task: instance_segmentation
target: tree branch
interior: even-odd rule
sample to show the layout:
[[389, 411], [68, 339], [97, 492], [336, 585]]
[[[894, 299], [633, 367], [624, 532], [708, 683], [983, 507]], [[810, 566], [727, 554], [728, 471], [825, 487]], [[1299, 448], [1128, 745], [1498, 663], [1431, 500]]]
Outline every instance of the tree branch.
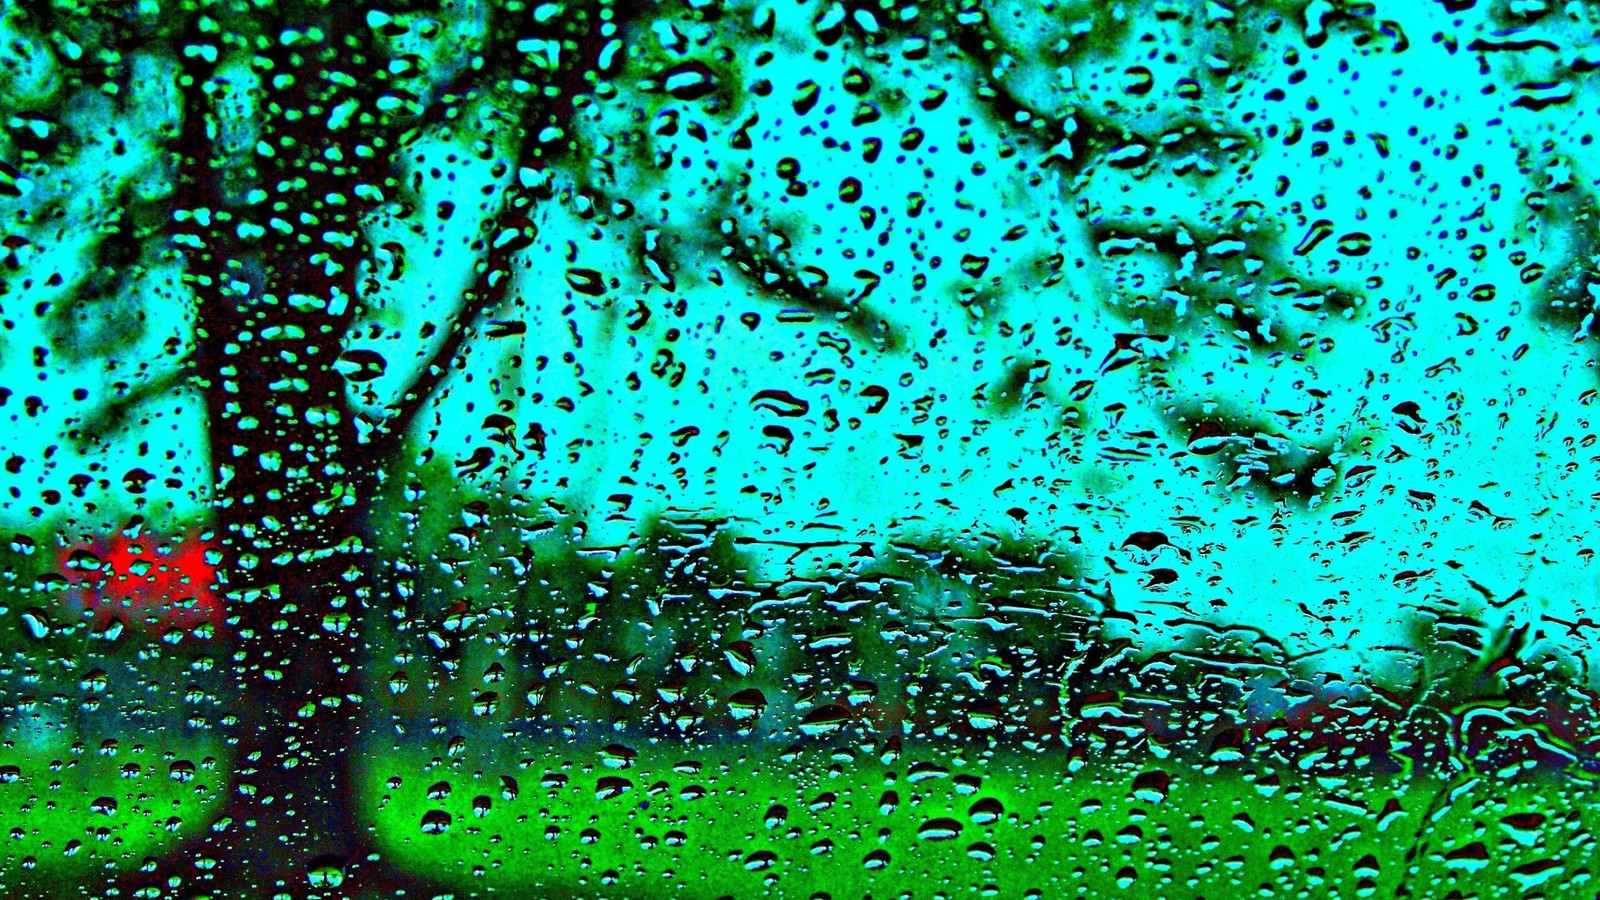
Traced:
[[[511, 288], [511, 257], [532, 244], [538, 232], [528, 215], [536, 199], [548, 199], [547, 158], [536, 156], [537, 141], [525, 134], [500, 211], [492, 221], [484, 257], [479, 264], [473, 285], [466, 291], [442, 341], [391, 407], [392, 416], [379, 424], [371, 438], [380, 460], [387, 460], [396, 453], [423, 406], [435, 394], [478, 319], [504, 302]], [[485, 67], [461, 72], [440, 94], [409, 132], [415, 135], [448, 119], [451, 113], [472, 100], [473, 92], [503, 71], [530, 64], [527, 55], [516, 51], [510, 32], [498, 33], [491, 19], [485, 38]], [[563, 122], [573, 120], [573, 98], [589, 90], [580, 73], [592, 71], [604, 43], [593, 33], [585, 33], [581, 42], [581, 64], [568, 64], [554, 74], [560, 90], [552, 97], [534, 100], [519, 118], [531, 132], [532, 112], [548, 114]], [[559, 37], [559, 30], [535, 25], [531, 32]], [[643, 10], [627, 5], [628, 18]], [[584, 26], [598, 28], [598, 18]], [[455, 103], [444, 99], [457, 94]]]
[[150, 400], [190, 383], [193, 378], [192, 360], [185, 356], [175, 368], [147, 378], [133, 385], [121, 394], [106, 401], [86, 417], [84, 427], [75, 434], [80, 453], [85, 453], [108, 434], [122, 425], [137, 407]]
[[466, 67], [457, 73], [444, 85], [437, 90], [435, 96], [406, 128], [401, 140], [401, 144], [411, 143], [437, 126], [454, 119], [465, 106], [474, 100], [491, 74], [490, 67], [486, 65], [480, 69]]
[[484, 257], [478, 265], [474, 283], [464, 292], [461, 304], [448, 326], [444, 338], [396, 401], [389, 405], [394, 414], [379, 425], [373, 438], [380, 459], [386, 459], [396, 453], [419, 412], [438, 389], [477, 321], [484, 314], [500, 306], [509, 294], [512, 278], [511, 262], [514, 255], [532, 244], [538, 231], [528, 214], [544, 182], [538, 177], [537, 160], [519, 159], [500, 209], [492, 221]]

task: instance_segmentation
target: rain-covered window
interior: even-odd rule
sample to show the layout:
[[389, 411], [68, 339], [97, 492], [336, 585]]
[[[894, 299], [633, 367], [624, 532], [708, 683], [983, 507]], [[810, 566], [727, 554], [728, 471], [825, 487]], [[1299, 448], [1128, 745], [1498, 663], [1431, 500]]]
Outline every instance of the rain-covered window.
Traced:
[[17, 0], [0, 13], [0, 897], [1221, 898], [1576, 898], [1596, 892], [1600, 690], [1596, 677], [1596, 305], [1600, 300], [1600, 11], [1554, 0], [1085, 0], [664, 0], [173, 0]]

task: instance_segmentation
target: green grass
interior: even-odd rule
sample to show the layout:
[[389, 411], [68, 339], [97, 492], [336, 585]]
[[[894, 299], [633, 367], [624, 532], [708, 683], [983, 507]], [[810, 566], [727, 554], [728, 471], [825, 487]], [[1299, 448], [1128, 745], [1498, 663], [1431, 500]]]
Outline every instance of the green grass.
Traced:
[[[1408, 882], [1417, 897], [1574, 897], [1591, 892], [1597, 818], [1591, 789], [1551, 781], [1444, 783], [1436, 779], [1319, 779], [1279, 770], [1276, 785], [1241, 768], [1211, 772], [1171, 765], [1168, 797], [1134, 791], [1135, 777], [1159, 764], [1092, 764], [1074, 771], [1050, 756], [909, 753], [890, 766], [867, 753], [835, 759], [821, 748], [784, 763], [774, 747], [696, 751], [644, 747], [631, 769], [603, 767], [596, 751], [558, 750], [509, 768], [469, 760], [395, 755], [369, 771], [381, 840], [392, 861], [443, 880], [464, 896], [681, 897], [901, 897], [972, 896], [1289, 897], [1391, 897], [1406, 876], [1404, 857], [1418, 836], [1427, 843]], [[609, 800], [596, 799], [598, 779], [627, 777], [633, 790]], [[451, 814], [452, 826], [442, 834], [424, 834], [420, 819], [434, 809]], [[918, 833], [940, 818], [960, 823], [960, 835], [939, 841]], [[1004, 813], [991, 824], [973, 820], [977, 801], [997, 801]], [[948, 773], [912, 782], [912, 760], [936, 765]], [[516, 777], [522, 792], [514, 802], [501, 798], [500, 775]], [[786, 822], [769, 828], [767, 810], [778, 803], [789, 808]], [[879, 800], [891, 789], [899, 794], [898, 807], [885, 814]], [[449, 781], [449, 798], [428, 800], [428, 789]], [[870, 853], [887, 854], [887, 863], [875, 872], [865, 864]], [[692, 757], [703, 767], [693, 775], [673, 768]], [[491, 797], [487, 815], [474, 816], [473, 799]], [[566, 775], [564, 786], [541, 786], [547, 775]], [[1455, 801], [1434, 805], [1445, 786]], [[1392, 799], [1401, 812], [1384, 814]]]
[[[694, 748], [641, 745], [629, 768], [609, 768], [598, 748], [544, 748], [516, 760], [409, 745], [366, 755], [362, 773], [381, 848], [390, 861], [452, 888], [457, 896], [686, 897], [757, 896], [858, 898], [1002, 896], [1257, 897], [1392, 897], [1407, 876], [1405, 857], [1420, 837], [1422, 847], [1407, 883], [1416, 897], [1593, 897], [1598, 809], [1592, 787], [1552, 780], [1315, 778], [1293, 770], [1228, 767], [1210, 771], [1154, 759], [1069, 766], [1058, 756], [912, 746], [897, 760], [816, 745], [787, 760], [775, 745]], [[125, 869], [166, 851], [213, 811], [221, 772], [202, 763], [215, 749], [198, 744], [124, 743], [113, 757], [63, 740], [28, 743], [16, 736], [0, 750], [0, 767], [17, 766], [17, 778], [0, 783], [0, 890], [10, 897], [67, 894], [109, 868]], [[1167, 795], [1134, 788], [1139, 774], [1159, 770], [1171, 777]], [[601, 800], [595, 788], [604, 777], [627, 778], [629, 791]], [[425, 834], [421, 820], [429, 812], [448, 812], [452, 823], [443, 833]], [[195, 762], [193, 781], [173, 780], [172, 763]], [[941, 819], [960, 825], [954, 837], [928, 830]], [[93, 808], [101, 796], [116, 800], [111, 814]], [[517, 782], [515, 799], [506, 799], [504, 775]], [[448, 782], [449, 796], [430, 800], [428, 792]], [[892, 811], [881, 807], [888, 790], [899, 795]], [[974, 813], [997, 807], [998, 819], [983, 821]], [[473, 811], [478, 797], [490, 798], [485, 815]], [[781, 823], [768, 815], [779, 804], [788, 810]]]
[[134, 868], [147, 857], [159, 857], [195, 828], [201, 826], [220, 801], [219, 787], [227, 775], [225, 767], [206, 761], [219, 757], [216, 745], [195, 739], [175, 740], [124, 735], [113, 750], [99, 739], [77, 741], [58, 732], [42, 736], [9, 730], [0, 748], [0, 896], [25, 896], [55, 893], [98, 872]]

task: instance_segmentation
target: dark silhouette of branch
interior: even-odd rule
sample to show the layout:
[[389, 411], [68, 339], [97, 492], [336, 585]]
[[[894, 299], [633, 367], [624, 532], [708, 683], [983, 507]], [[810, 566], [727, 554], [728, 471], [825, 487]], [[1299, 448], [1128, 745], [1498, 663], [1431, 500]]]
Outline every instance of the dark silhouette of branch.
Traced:
[[869, 306], [861, 299], [850, 300], [824, 288], [810, 286], [797, 273], [777, 259], [737, 241], [729, 241], [727, 258], [756, 286], [769, 295], [795, 304], [810, 312], [824, 316], [850, 333], [886, 352], [900, 349], [901, 340], [885, 315]]
[[424, 405], [434, 396], [480, 317], [501, 305], [509, 293], [512, 282], [512, 257], [532, 244], [538, 231], [528, 216], [540, 183], [538, 178], [524, 178], [519, 172], [537, 172], [538, 161], [521, 158], [513, 171], [501, 208], [492, 220], [485, 239], [487, 246], [473, 283], [464, 293], [460, 306], [447, 327], [443, 339], [400, 396], [390, 407], [394, 412], [390, 418], [381, 423], [373, 440], [377, 446], [377, 459], [387, 459], [395, 453]]
[[[494, 64], [475, 68], [468, 66], [458, 72], [445, 84], [436, 91], [433, 98], [407, 127], [401, 143], [409, 143], [444, 123], [455, 119], [463, 108], [477, 97], [485, 84], [492, 84], [499, 71], [505, 64], [500, 54], [494, 52], [494, 48], [485, 46], [484, 53]], [[493, 30], [491, 27], [485, 41], [492, 41]]]
[[[528, 214], [537, 199], [546, 199], [544, 174], [550, 159], [534, 155], [537, 142], [525, 136], [501, 207], [488, 231], [487, 247], [472, 286], [465, 291], [460, 306], [448, 326], [444, 338], [391, 407], [391, 417], [378, 425], [372, 438], [378, 460], [389, 460], [400, 447], [421, 409], [436, 393], [480, 317], [505, 301], [512, 283], [511, 257], [532, 244], [537, 232]], [[513, 31], [501, 31], [492, 20], [486, 30], [483, 68], [463, 70], [446, 85], [406, 133], [415, 136], [446, 121], [481, 90], [509, 72], [528, 66], [527, 57], [515, 49], [516, 42], [507, 38], [514, 33], [558, 35], [543, 26], [520, 22], [506, 22]], [[518, 116], [530, 132], [538, 130], [531, 125], [540, 114], [562, 121], [572, 121], [574, 99], [589, 89], [581, 74], [593, 70], [605, 42], [595, 33], [587, 33], [579, 42], [579, 62], [554, 72], [556, 94], [533, 103]], [[650, 5], [619, 3], [612, 18], [613, 23], [630, 21], [649, 12]]]
[[192, 360], [186, 356], [174, 368], [149, 377], [133, 385], [121, 394], [106, 401], [86, 417], [84, 426], [76, 434], [79, 451], [86, 452], [95, 444], [123, 425], [138, 407], [151, 400], [170, 393], [176, 388], [190, 384], [193, 378]]

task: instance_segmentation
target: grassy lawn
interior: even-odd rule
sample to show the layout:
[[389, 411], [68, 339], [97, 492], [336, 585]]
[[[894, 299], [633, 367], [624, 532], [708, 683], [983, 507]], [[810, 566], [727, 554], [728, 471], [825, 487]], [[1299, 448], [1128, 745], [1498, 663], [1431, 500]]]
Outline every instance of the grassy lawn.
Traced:
[[[449, 885], [458, 896], [685, 897], [1198, 897], [1393, 897], [1405, 876], [1405, 857], [1419, 835], [1425, 845], [1407, 882], [1415, 897], [1595, 897], [1597, 809], [1591, 787], [1551, 780], [1314, 778], [1293, 770], [1199, 769], [1183, 764], [1100, 762], [1070, 768], [1057, 757], [908, 746], [897, 760], [815, 746], [793, 756], [769, 745], [698, 749], [644, 745], [633, 759], [577, 746], [537, 750], [522, 760], [412, 748], [367, 754], [363, 773], [384, 851], [395, 863]], [[110, 756], [94, 745], [28, 743], [15, 736], [0, 751], [0, 818], [6, 837], [0, 884], [6, 896], [63, 896], [104, 873], [163, 853], [207, 815], [219, 778], [206, 745], [125, 742]]]
[[35, 735], [18, 730], [6, 733], [0, 747], [0, 896], [47, 896], [74, 893], [75, 883], [99, 878], [106, 870], [136, 867], [147, 857], [158, 857], [204, 821], [220, 800], [218, 786], [226, 777], [217, 746], [192, 739], [180, 740], [129, 734], [109, 745], [101, 738], [75, 740], [56, 734]]
[[[635, 744], [635, 753], [609, 754], [598, 744], [518, 745], [498, 736], [513, 714], [507, 709], [463, 748], [421, 739], [359, 753], [358, 769], [381, 850], [395, 864], [452, 888], [457, 896], [612, 898], [888, 897], [1394, 897], [1403, 890], [1418, 898], [1595, 898], [1600, 813], [1592, 785], [1527, 774], [1515, 778], [1319, 777], [1285, 764], [1201, 767], [1144, 755], [1071, 764], [1062, 755], [911, 738], [897, 759], [877, 749], [809, 738], [793, 753], [776, 744]], [[106, 870], [126, 870], [165, 853], [214, 816], [228, 763], [219, 746], [160, 727], [111, 735], [78, 735], [45, 719], [55, 707], [47, 702], [0, 734], [0, 897], [95, 895]], [[162, 684], [195, 680], [190, 657], [172, 653], [141, 665], [139, 687], [159, 706]], [[51, 667], [37, 694], [65, 698], [87, 663]], [[33, 639], [9, 634], [19, 653], [51, 658]], [[440, 708], [441, 720], [456, 720], [461, 712]]]
[[[610, 897], [936, 897], [940, 896], [1327, 897], [1393, 897], [1405, 876], [1404, 858], [1419, 833], [1427, 845], [1408, 884], [1415, 897], [1592, 897], [1597, 813], [1590, 788], [1550, 781], [1315, 779], [1290, 770], [1259, 774], [1240, 768], [1209, 772], [1168, 764], [1090, 764], [1073, 771], [1052, 757], [909, 751], [890, 765], [867, 753], [833, 755], [819, 747], [785, 762], [775, 748], [710, 748], [700, 752], [645, 747], [625, 770], [607, 766], [599, 752], [553, 751], [508, 767], [468, 758], [389, 757], [368, 771], [382, 839], [396, 862], [445, 880], [463, 895]], [[626, 778], [632, 788], [609, 799], [603, 782], [604, 778]], [[519, 783], [516, 800], [504, 799], [502, 775]], [[448, 797], [427, 797], [442, 782], [450, 786]], [[1446, 786], [1454, 802], [1434, 803]]]

